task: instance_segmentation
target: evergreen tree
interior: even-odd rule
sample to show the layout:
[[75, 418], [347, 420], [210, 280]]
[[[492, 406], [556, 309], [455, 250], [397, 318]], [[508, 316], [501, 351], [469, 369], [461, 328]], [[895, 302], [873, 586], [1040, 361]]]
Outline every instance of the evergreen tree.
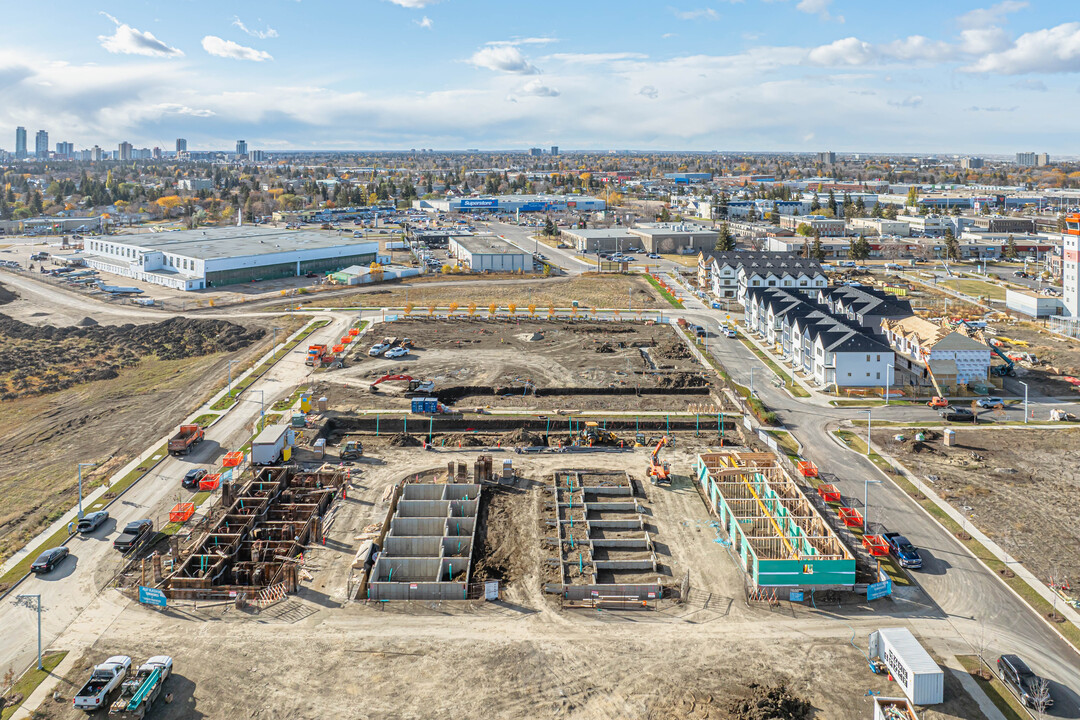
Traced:
[[727, 222], [720, 224], [718, 236], [715, 246], [715, 251], [732, 251], [736, 249], [736, 239], [731, 232]]
[[1011, 233], [1007, 238], [1006, 246], [1004, 252], [1005, 258], [1014, 259], [1018, 256], [1018, 253], [1014, 237]]
[[551, 237], [559, 234], [555, 225], [550, 216], [548, 216], [545, 221], [544, 231], [544, 235]]
[[812, 196], [812, 201], [810, 207], [811, 213], [821, 209], [821, 206], [818, 194], [815, 190]]
[[825, 255], [819, 235], [814, 240], [810, 251], [810, 255], [812, 259], [819, 263], [824, 261]]
[[830, 189], [828, 194], [828, 198], [826, 207], [831, 211], [833, 217], [838, 217], [838, 205], [836, 200], [834, 191]]
[[947, 227], [945, 233], [946, 255], [947, 259], [958, 260], [960, 256], [960, 246], [951, 227]]

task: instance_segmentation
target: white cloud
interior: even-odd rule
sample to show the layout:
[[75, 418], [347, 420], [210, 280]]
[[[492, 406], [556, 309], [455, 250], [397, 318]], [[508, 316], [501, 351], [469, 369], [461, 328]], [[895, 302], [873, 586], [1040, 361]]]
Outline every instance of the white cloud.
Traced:
[[965, 53], [973, 55], [982, 55], [1001, 51], [1010, 46], [1011, 41], [1007, 33], [999, 27], [991, 26], [990, 27], [965, 29], [960, 33], [960, 48]]
[[823, 20], [835, 20], [842, 23], [844, 20], [843, 16], [837, 16], [833, 17], [829, 12], [829, 7], [833, 0], [799, 0], [795, 9], [805, 13], [818, 15]]
[[556, 89], [544, 84], [538, 79], [534, 79], [525, 84], [520, 90], [519, 94], [537, 97], [558, 97], [561, 93]]
[[425, 15], [422, 19], [418, 21], [413, 21], [420, 27], [426, 29], [433, 29], [433, 21], [429, 17]]
[[646, 59], [648, 56], [640, 53], [628, 52], [620, 53], [558, 53], [547, 56], [543, 59], [573, 64], [587, 65], [615, 63], [625, 61]]
[[930, 40], [926, 37], [915, 35], [880, 46], [877, 51], [886, 58], [898, 60], [928, 62], [934, 63], [954, 58], [956, 49], [947, 42]]
[[971, 72], [996, 73], [1010, 75], [1033, 73], [1055, 73], [1080, 72], [1080, 22], [1070, 22], [1055, 27], [1022, 34], [1010, 48], [985, 55], [969, 66], [962, 69]]
[[526, 59], [515, 45], [505, 44], [497, 44], [484, 47], [476, 51], [468, 62], [476, 67], [489, 69], [498, 72], [517, 74], [536, 74], [540, 71]]
[[719, 15], [713, 8], [702, 8], [691, 10], [679, 10], [671, 7], [671, 11], [677, 19], [686, 20], [719, 20]]
[[269, 53], [245, 46], [214, 36], [205, 36], [202, 41], [202, 47], [210, 55], [248, 61], [261, 62], [274, 59]]
[[268, 39], [278, 37], [278, 32], [274, 29], [268, 26], [264, 31], [257, 30], [249, 28], [237, 17], [235, 17], [232, 25], [238, 28], [243, 32], [253, 37], [261, 39]]
[[638, 95], [644, 96], [650, 99], [654, 100], [658, 98], [659, 92], [655, 86], [650, 85], [646, 85], [638, 91]]
[[899, 61], [907, 63], [936, 63], [955, 58], [957, 49], [948, 43], [940, 41], [934, 41], [922, 36], [910, 36], [882, 45], [873, 45], [854, 37], [843, 38], [832, 43], [811, 49], [807, 55], [807, 60], [809, 64], [827, 67], [844, 66], [859, 66]]
[[405, 8], [416, 9], [420, 9], [440, 2], [440, 0], [388, 0], [388, 1]]
[[102, 14], [116, 25], [116, 31], [111, 35], [103, 35], [98, 37], [98, 41], [104, 49], [113, 54], [129, 54], [158, 57], [167, 57], [184, 56], [183, 52], [166, 44], [155, 37], [152, 33], [140, 31], [103, 12]]
[[975, 29], [982, 28], [1001, 23], [1006, 15], [1027, 8], [1029, 3], [1024, 1], [1016, 0], [1004, 0], [988, 8], [975, 9], [957, 17], [957, 23], [963, 28]]
[[837, 40], [832, 43], [814, 48], [808, 54], [808, 60], [811, 64], [824, 66], [853, 65], [861, 65], [868, 64], [877, 59], [877, 53], [871, 44], [853, 37]]
[[489, 46], [509, 46], [532, 45], [543, 45], [558, 42], [556, 38], [534, 37], [528, 37], [524, 38], [519, 38], [508, 40], [491, 41], [485, 44]]
[[889, 101], [887, 105], [900, 108], [907, 108], [911, 109], [919, 107], [923, 104], [923, 100], [922, 96], [916, 95], [912, 95], [900, 101]]

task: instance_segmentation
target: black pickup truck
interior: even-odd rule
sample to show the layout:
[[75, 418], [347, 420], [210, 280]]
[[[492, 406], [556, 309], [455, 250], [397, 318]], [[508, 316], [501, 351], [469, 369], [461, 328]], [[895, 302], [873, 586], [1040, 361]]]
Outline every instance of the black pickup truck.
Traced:
[[149, 519], [143, 519], [128, 523], [121, 534], [114, 540], [113, 544], [114, 548], [123, 552], [127, 552], [133, 547], [148, 533], [153, 530], [153, 522]]

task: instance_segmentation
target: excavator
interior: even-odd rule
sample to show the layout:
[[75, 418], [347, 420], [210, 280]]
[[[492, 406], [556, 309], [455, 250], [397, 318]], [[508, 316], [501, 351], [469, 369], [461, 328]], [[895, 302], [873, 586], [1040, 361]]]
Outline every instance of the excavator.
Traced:
[[379, 378], [371, 384], [369, 388], [371, 392], [378, 392], [378, 385], [384, 382], [393, 381], [409, 381], [405, 394], [406, 396], [419, 395], [426, 395], [433, 392], [434, 385], [433, 381], [427, 380], [419, 380], [407, 375], [399, 374], [389, 374]]
[[672, 444], [672, 439], [668, 436], [664, 436], [658, 442], [650, 457], [650, 461], [647, 472], [651, 483], [655, 485], [670, 485], [671, 481], [671, 472], [669, 463], [660, 461], [659, 454], [663, 446]]

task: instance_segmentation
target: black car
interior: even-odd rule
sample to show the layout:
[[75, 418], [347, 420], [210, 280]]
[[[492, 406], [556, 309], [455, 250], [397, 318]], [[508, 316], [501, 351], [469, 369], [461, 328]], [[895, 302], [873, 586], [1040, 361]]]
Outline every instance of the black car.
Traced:
[[947, 422], [972, 422], [974, 418], [974, 414], [971, 410], [964, 408], [949, 407], [940, 411], [939, 415]]
[[182, 487], [190, 489], [194, 489], [198, 487], [199, 481], [207, 475], [207, 471], [204, 469], [192, 469], [186, 473], [182, 481]]
[[97, 512], [86, 514], [78, 521], [77, 530], [80, 533], [89, 533], [94, 531], [104, 523], [109, 517], [108, 511], [97, 511]]
[[64, 546], [60, 546], [45, 551], [41, 553], [31, 566], [31, 572], [38, 574], [50, 572], [70, 554], [68, 548]]
[[1003, 681], [1014, 689], [1024, 704], [1028, 707], [1046, 709], [1052, 705], [1053, 701], [1049, 693], [1049, 683], [1036, 675], [1019, 656], [1012, 654], [1007, 654], [999, 657], [997, 664], [999, 674]]
[[142, 537], [153, 529], [153, 522], [149, 519], [143, 519], [128, 523], [121, 534], [115, 539], [113, 544], [115, 549], [126, 552], [136, 545]]

